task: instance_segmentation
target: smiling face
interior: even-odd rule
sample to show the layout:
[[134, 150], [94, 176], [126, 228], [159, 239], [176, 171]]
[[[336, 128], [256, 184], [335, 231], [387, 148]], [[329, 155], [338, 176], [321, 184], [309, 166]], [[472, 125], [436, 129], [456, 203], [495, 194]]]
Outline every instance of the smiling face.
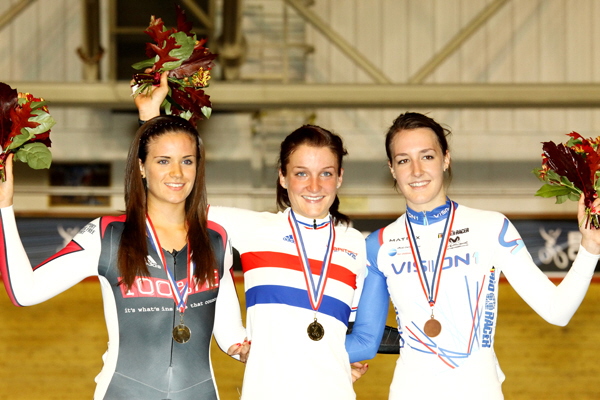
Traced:
[[326, 217], [335, 199], [338, 189], [342, 182], [343, 169], [339, 169], [337, 158], [329, 148], [300, 145], [292, 153], [286, 166], [286, 176], [279, 170], [279, 179], [281, 186], [287, 190], [292, 210], [296, 213], [308, 218], [318, 219]]
[[417, 128], [408, 130], [403, 130], [396, 132], [390, 147], [392, 160], [389, 165], [392, 174], [397, 183], [398, 187], [406, 199], [408, 207], [416, 211], [430, 211], [446, 202], [446, 195], [444, 187], [444, 171], [450, 166], [450, 153], [442, 154], [441, 147], [434, 132], [428, 128]]
[[140, 160], [140, 170], [147, 183], [147, 204], [149, 209], [165, 205], [185, 207], [185, 201], [193, 188], [196, 176], [197, 164], [197, 148], [195, 140], [188, 133], [174, 132], [164, 134], [150, 140], [147, 146], [147, 155], [145, 161]]

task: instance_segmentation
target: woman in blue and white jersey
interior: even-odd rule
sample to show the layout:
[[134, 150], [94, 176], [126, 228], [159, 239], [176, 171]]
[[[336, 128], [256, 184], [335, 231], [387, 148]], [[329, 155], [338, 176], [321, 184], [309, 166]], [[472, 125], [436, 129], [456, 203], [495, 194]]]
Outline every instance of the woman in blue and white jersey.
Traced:
[[[600, 230], [581, 228], [582, 240], [578, 255], [564, 280], [557, 287], [535, 265], [519, 234], [509, 220], [500, 213], [475, 209], [454, 202], [446, 196], [445, 176], [450, 175], [451, 158], [446, 137], [450, 132], [429, 117], [416, 113], [405, 113], [398, 117], [387, 132], [386, 147], [389, 167], [398, 188], [406, 200], [406, 212], [393, 223], [372, 233], [367, 239], [368, 272], [352, 334], [348, 336], [347, 347], [351, 361], [370, 359], [375, 356], [385, 322], [390, 297], [395, 308], [400, 336], [400, 353], [390, 391], [389, 399], [452, 399], [495, 400], [503, 398], [501, 387], [504, 377], [494, 353], [494, 336], [498, 314], [498, 284], [501, 272], [517, 292], [539, 315], [550, 323], [562, 326], [567, 324], [585, 296], [600, 254]], [[583, 200], [578, 205], [578, 221], [585, 219]]]

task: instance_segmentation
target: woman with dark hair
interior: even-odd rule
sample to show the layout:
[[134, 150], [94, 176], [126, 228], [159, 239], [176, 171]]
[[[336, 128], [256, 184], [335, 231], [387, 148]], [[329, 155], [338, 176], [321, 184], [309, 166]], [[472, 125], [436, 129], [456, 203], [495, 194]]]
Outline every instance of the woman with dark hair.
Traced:
[[[367, 239], [368, 272], [352, 333], [348, 336], [347, 347], [351, 361], [370, 359], [375, 356], [386, 320], [390, 296], [396, 311], [400, 343], [400, 353], [390, 391], [389, 399], [429, 399], [494, 400], [503, 398], [501, 387], [504, 377], [494, 353], [494, 338], [498, 309], [498, 284], [501, 272], [523, 299], [545, 320], [560, 327], [566, 325], [584, 298], [600, 254], [600, 231], [584, 227], [585, 210], [583, 199], [579, 202], [578, 217], [582, 238], [579, 252], [569, 272], [557, 287], [534, 263], [517, 231], [508, 219], [500, 213], [473, 209], [452, 201], [446, 195], [445, 183], [450, 172], [451, 159], [446, 138], [449, 132], [428, 116], [416, 113], [407, 113], [399, 116], [387, 132], [386, 149], [389, 167], [397, 187], [406, 200], [406, 213], [391, 224], [372, 233]], [[594, 207], [600, 207], [600, 200], [595, 200]]]
[[[356, 378], [367, 370], [359, 363], [352, 372], [344, 346], [348, 324], [362, 284], [365, 267], [364, 239], [361, 233], [348, 226], [348, 217], [338, 211], [339, 200], [336, 193], [343, 180], [342, 158], [346, 153], [340, 137], [318, 126], [306, 125], [289, 134], [281, 144], [277, 184], [277, 203], [281, 212], [275, 214], [210, 206], [209, 219], [221, 223], [231, 235], [232, 245], [239, 251], [244, 274], [247, 314], [246, 321], [248, 336], [252, 343], [244, 377], [241, 399], [355, 399], [352, 386], [353, 372]], [[291, 360], [289, 352], [283, 349], [289, 349], [294, 353]]]
[[210, 359], [210, 344], [213, 331], [220, 347], [232, 355], [244, 356], [242, 342], [245, 336], [232, 277], [232, 253], [225, 229], [206, 219], [206, 194], [204, 178], [204, 148], [196, 129], [184, 119], [170, 115], [152, 119], [139, 128], [130, 148], [126, 169], [125, 188], [126, 214], [118, 217], [105, 216], [91, 222], [79, 232], [65, 248], [35, 268], [31, 267], [19, 237], [14, 217], [13, 198], [12, 157], [6, 165], [6, 182], [0, 184], [0, 241], [6, 245], [1, 249], [0, 270], [8, 295], [16, 306], [25, 306], [43, 302], [90, 276], [96, 276], [100, 279], [109, 340], [108, 350], [104, 356], [104, 367], [96, 379], [95, 399], [218, 399]]

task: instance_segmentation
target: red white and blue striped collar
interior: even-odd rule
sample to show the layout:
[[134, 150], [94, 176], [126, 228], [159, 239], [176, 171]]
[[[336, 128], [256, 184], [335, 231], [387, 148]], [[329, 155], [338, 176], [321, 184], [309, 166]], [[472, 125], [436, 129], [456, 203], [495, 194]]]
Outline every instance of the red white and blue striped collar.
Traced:
[[[331, 222], [329, 213], [325, 218], [319, 219], [308, 218], [301, 215], [297, 213], [294, 213], [296, 220], [300, 226], [306, 229], [315, 230], [319, 230], [328, 227]], [[286, 218], [289, 214], [291, 208], [285, 209]]]

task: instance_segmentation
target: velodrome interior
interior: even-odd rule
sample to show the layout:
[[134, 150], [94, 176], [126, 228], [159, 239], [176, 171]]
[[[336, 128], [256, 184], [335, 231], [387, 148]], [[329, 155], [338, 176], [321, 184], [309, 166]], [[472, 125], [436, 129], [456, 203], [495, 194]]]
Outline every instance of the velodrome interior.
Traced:
[[[576, 131], [588, 138], [600, 135], [600, 3], [591, 0], [161, 0], [4, 0], [0, 1], [0, 81], [46, 99], [57, 123], [52, 130], [53, 168], [35, 171], [21, 165], [16, 166], [15, 211], [20, 218], [94, 218], [123, 210], [123, 166], [138, 121], [129, 86], [133, 62], [144, 60], [144, 30], [152, 14], [174, 23], [173, 2], [184, 7], [198, 35], [207, 38], [207, 46], [219, 55], [207, 93], [212, 97], [213, 115], [198, 125], [207, 149], [207, 186], [210, 204], [274, 211], [275, 164], [279, 142], [296, 127], [308, 123], [321, 125], [343, 136], [349, 153], [340, 195], [342, 208], [365, 233], [404, 213], [404, 199], [393, 189], [384, 151], [384, 135], [392, 120], [403, 111], [424, 112], [449, 127], [453, 133], [450, 141], [454, 177], [448, 192], [452, 199], [472, 207], [498, 211], [529, 226], [530, 250], [554, 281], [560, 281], [565, 267], [541, 253], [547, 246], [557, 253], [569, 247], [568, 230], [576, 231], [576, 203], [555, 204], [554, 200], [534, 196], [541, 184], [531, 171], [541, 164], [541, 141], [563, 142], [569, 132]], [[6, 295], [0, 294], [0, 399], [90, 399], [107, 344], [99, 286], [91, 279], [42, 304], [24, 309], [12, 307]], [[500, 292], [500, 314], [496, 336], [496, 353], [507, 377], [503, 387], [506, 399], [600, 399], [597, 366], [600, 287], [594, 278], [586, 299], [567, 327], [551, 326], [534, 313], [504, 280]], [[370, 371], [354, 385], [359, 399], [386, 399], [396, 356], [382, 354], [369, 361]], [[213, 363], [222, 400], [237, 399], [244, 368], [213, 345]], [[98, 184], [63, 180], [52, 170], [93, 168]], [[243, 307], [243, 282], [240, 274], [237, 289]], [[555, 222], [572, 221], [558, 233]], [[548, 232], [556, 234], [551, 244]]]

